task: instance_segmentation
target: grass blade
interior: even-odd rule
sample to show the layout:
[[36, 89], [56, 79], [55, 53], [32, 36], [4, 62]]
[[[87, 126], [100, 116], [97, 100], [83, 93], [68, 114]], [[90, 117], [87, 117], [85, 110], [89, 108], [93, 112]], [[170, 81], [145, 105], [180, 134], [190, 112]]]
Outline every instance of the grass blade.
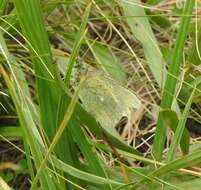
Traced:
[[12, 127], [14, 126], [4, 126], [6, 127], [1, 126], [0, 129], [0, 135], [1, 135], [7, 138], [15, 138], [13, 139], [17, 138], [21, 138], [22, 136], [22, 132], [20, 127], [18, 126]]
[[132, 1], [128, 1], [120, 0], [121, 4], [123, 8], [123, 12], [130, 27], [134, 37], [140, 42], [143, 46], [144, 53], [149, 67], [153, 74], [156, 80], [160, 87], [163, 87], [163, 84], [166, 76], [165, 61], [159, 47], [158, 46], [157, 41], [153, 33], [147, 17], [143, 7], [139, 6], [140, 2], [139, 0]]
[[14, 2], [21, 27], [26, 38], [26, 41], [30, 47], [30, 49], [33, 59], [34, 67], [36, 75], [37, 88], [38, 92], [38, 99], [40, 108], [41, 120], [43, 126], [47, 134], [50, 139], [54, 136], [56, 129], [56, 118], [55, 120], [56, 112], [56, 106], [58, 102], [57, 86], [53, 80], [56, 67], [53, 63], [47, 33], [45, 29], [42, 17], [42, 12], [39, 0], [32, 0], [28, 1], [22, 0], [15, 0]]
[[69, 121], [70, 120], [76, 105], [76, 103], [78, 99], [78, 94], [79, 88], [78, 90], [75, 94], [67, 110], [65, 115], [64, 116], [63, 120], [60, 125], [56, 134], [52, 141], [48, 150], [40, 166], [37, 171], [37, 173], [34, 179], [32, 184], [31, 189], [35, 189], [40, 176], [45, 167], [46, 164], [51, 153], [55, 147], [63, 133]]
[[[32, 0], [28, 1], [24, 0], [15, 0], [14, 3], [19, 21], [21, 27], [24, 35], [25, 36], [21, 35], [30, 48], [30, 53], [34, 67], [36, 77], [37, 91], [39, 106], [40, 120], [41, 118], [40, 128], [41, 126], [44, 128], [45, 134], [48, 140], [52, 140], [57, 130], [57, 121], [56, 123], [57, 115], [57, 107], [59, 103], [59, 97], [60, 97], [58, 93], [59, 89], [56, 83], [54, 76], [57, 71], [57, 65], [53, 64], [53, 60], [47, 33], [45, 29], [40, 2], [39, 0]], [[63, 146], [68, 148], [68, 142], [64, 136], [62, 140], [58, 144], [56, 150], [58, 157], [63, 159], [67, 161], [66, 155], [61, 150]]]
[[81, 170], [79, 170], [67, 164], [66, 164], [60, 160], [59, 160], [54, 157], [52, 158], [54, 162], [54, 163], [57, 168], [66, 172], [70, 174], [71, 175], [75, 176], [90, 183], [100, 185], [113, 185], [118, 186], [123, 185], [122, 183], [108, 179], [101, 177], [97, 176], [93, 174], [88, 173]]
[[181, 118], [177, 126], [173, 139], [172, 143], [169, 150], [167, 160], [168, 162], [172, 160], [173, 160], [174, 156], [176, 152], [176, 150], [178, 146], [178, 144], [179, 144], [182, 137], [183, 132], [185, 128], [185, 124], [188, 116], [189, 115], [189, 111], [191, 107], [192, 101], [194, 96], [195, 90], [196, 88], [194, 87], [190, 97], [186, 105]]
[[118, 59], [114, 54], [110, 48], [103, 45], [97, 42], [93, 42], [91, 43], [86, 39], [85, 39], [93, 55], [96, 60], [98, 68], [102, 69], [105, 73], [109, 75], [114, 79], [121, 83], [122, 84], [126, 84], [126, 74], [120, 63]]
[[[175, 132], [176, 131], [179, 121], [178, 117], [176, 113], [176, 112], [173, 111], [169, 109], [170, 110], [164, 110], [161, 112], [163, 119], [163, 121], [164, 125], [168, 125], [175, 134]], [[181, 137], [180, 146], [183, 154], [188, 154], [189, 148], [190, 136], [188, 131], [185, 127], [184, 129], [181, 135], [182, 135]]]
[[90, 11], [91, 10], [92, 2], [90, 1], [88, 1], [86, 2], [87, 6], [85, 10], [85, 12], [83, 16], [83, 18], [84, 18], [80, 27], [80, 31], [78, 33], [76, 37], [76, 42], [75, 40], [74, 46], [72, 50], [72, 52], [68, 63], [68, 67], [66, 73], [64, 81], [68, 87], [70, 83], [70, 81], [71, 73], [74, 65], [76, 61], [76, 59], [78, 56], [82, 42], [83, 39], [86, 33], [86, 28]]
[[0, 5], [0, 16], [2, 16], [6, 7], [7, 3], [7, 0], [1, 0]]
[[[25, 99], [22, 93], [18, 91], [18, 87], [14, 86], [7, 74], [1, 64], [0, 66], [0, 72], [3, 76], [5, 80], [8, 87], [16, 108], [20, 122], [23, 132], [23, 138], [25, 142], [29, 144], [32, 154], [34, 158], [34, 161], [36, 168], [39, 166], [42, 161], [43, 156], [36, 136], [35, 137], [36, 131], [36, 127], [34, 123], [28, 106], [26, 101], [24, 101]], [[48, 171], [44, 170], [42, 173], [40, 180], [41, 184], [42, 187], [46, 187], [48, 189], [54, 188], [53, 177], [52, 180]], [[52, 182], [47, 182], [50, 180]]]
[[[171, 109], [174, 97], [177, 81], [177, 80], [179, 73], [179, 69], [181, 65], [182, 61], [182, 54], [186, 37], [188, 32], [189, 24], [190, 24], [191, 16], [184, 16], [186, 15], [192, 15], [192, 13], [195, 1], [193, 0], [187, 0], [183, 11], [183, 15], [184, 15], [182, 18], [180, 27], [177, 35], [175, 47], [174, 52], [172, 59], [172, 62], [169, 68], [167, 78], [165, 82], [165, 84], [161, 102], [160, 107], [161, 111], [164, 109]], [[166, 135], [166, 128], [163, 124], [163, 122], [161, 112], [159, 112], [159, 113], [156, 130], [156, 134], [154, 140], [154, 155], [157, 160], [160, 160], [162, 157], [162, 152], [163, 152]]]
[[[72, 140], [75, 139], [79, 147], [89, 163], [89, 167], [92, 171], [98, 175], [103, 176], [105, 176], [104, 172], [101, 166], [96, 157], [92, 152], [91, 148], [87, 142], [86, 138], [77, 119], [73, 117], [69, 123], [68, 129], [64, 132], [68, 133], [68, 141], [71, 146], [76, 143]], [[90, 11], [91, 9], [91, 1], [87, 1], [85, 11], [83, 16], [83, 20], [81, 24], [79, 32], [77, 33], [70, 57], [68, 63], [66, 72], [64, 82], [67, 87], [70, 85], [70, 81], [71, 73], [77, 58], [79, 57], [79, 53], [82, 42], [84, 37], [86, 33], [86, 28]], [[57, 120], [58, 124], [59, 122], [63, 116], [65, 110], [69, 104], [67, 100], [66, 94], [62, 94], [60, 98], [60, 102], [58, 110]], [[75, 160], [79, 161], [77, 157], [78, 151], [74, 151], [78, 148], [74, 145], [74, 149], [73, 147], [69, 147], [70, 151], [69, 157], [73, 158], [69, 158], [70, 162], [67, 162], [72, 164], [73, 165], [77, 166], [80, 164], [74, 164]], [[104, 187], [107, 189], [109, 188]]]

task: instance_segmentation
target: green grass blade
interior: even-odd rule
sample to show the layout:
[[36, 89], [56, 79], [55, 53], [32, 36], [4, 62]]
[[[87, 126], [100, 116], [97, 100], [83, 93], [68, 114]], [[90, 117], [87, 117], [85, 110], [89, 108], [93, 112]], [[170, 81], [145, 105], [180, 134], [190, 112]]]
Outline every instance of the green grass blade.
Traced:
[[195, 30], [193, 34], [194, 35], [192, 47], [190, 47], [191, 49], [189, 50], [190, 52], [188, 56], [188, 60], [191, 64], [195, 65], [199, 65], [200, 64], [201, 54], [200, 56], [201, 48], [201, 42], [200, 44], [201, 38], [201, 24], [200, 20], [201, 21], [198, 14], [198, 2], [195, 2], [195, 20], [196, 18], [195, 23]]
[[143, 46], [144, 53], [149, 67], [152, 72], [155, 79], [161, 88], [162, 88], [166, 77], [165, 61], [159, 47], [157, 43], [157, 41], [154, 35], [143, 7], [139, 6], [140, 2], [139, 0], [132, 1], [128, 1], [120, 0], [121, 4], [123, 8], [123, 12], [126, 18], [127, 22], [130, 27], [131, 31], [133, 34], [134, 38], [136, 38]]
[[[26, 143], [28, 143], [31, 149], [32, 154], [34, 158], [34, 162], [37, 169], [42, 161], [43, 156], [41, 150], [40, 152], [40, 147], [38, 142], [36, 139], [38, 138], [35, 136], [36, 132], [36, 127], [34, 123], [28, 107], [26, 101], [24, 101], [25, 97], [21, 94], [23, 93], [17, 91], [19, 87], [14, 86], [14, 85], [9, 78], [7, 74], [3, 68], [1, 64], [0, 67], [0, 72], [3, 76], [9, 89], [9, 91], [11, 95], [15, 105], [19, 119], [23, 132], [23, 138]], [[42, 187], [46, 187], [48, 189], [54, 188], [53, 178], [49, 176], [51, 176], [48, 171], [44, 170], [41, 175], [40, 182]], [[51, 180], [51, 182], [47, 181]]]
[[1, 0], [0, 3], [0, 16], [2, 16], [6, 7], [7, 3], [7, 0]]
[[[164, 125], [168, 125], [174, 133], [176, 131], [179, 121], [178, 117], [176, 113], [176, 112], [173, 111], [169, 109], [161, 111], [162, 116]], [[188, 131], [185, 127], [184, 129], [181, 135], [182, 135], [181, 137], [180, 146], [183, 154], [188, 154], [189, 148], [190, 136]]]
[[163, 29], [167, 29], [171, 27], [171, 23], [170, 21], [166, 16], [158, 14], [157, 12], [153, 11], [149, 10], [151, 9], [147, 9], [145, 10], [148, 18], [153, 25], [154, 22], [154, 24]]
[[[183, 17], [182, 18], [180, 27], [177, 35], [175, 48], [174, 49], [174, 53], [172, 58], [172, 62], [169, 68], [167, 78], [165, 82], [165, 86], [163, 92], [162, 98], [160, 106], [161, 111], [164, 109], [171, 109], [174, 97], [177, 81], [177, 80], [179, 73], [179, 69], [182, 62], [182, 56], [184, 45], [188, 31], [189, 26], [191, 18], [191, 16], [184, 16], [187, 15], [191, 15], [192, 13], [195, 1], [193, 0], [187, 0], [185, 6], [183, 13]], [[163, 120], [160, 111], [159, 113], [156, 130], [156, 134], [154, 140], [154, 155], [158, 161], [162, 158], [162, 152], [163, 152], [166, 135], [166, 128], [163, 124]]]
[[148, 0], [148, 3], [151, 4], [156, 4], [160, 2], [162, 0]]
[[70, 81], [71, 73], [74, 65], [76, 61], [76, 57], [77, 59], [79, 54], [80, 49], [83, 39], [85, 36], [86, 32], [86, 28], [90, 11], [91, 10], [92, 2], [90, 1], [86, 1], [86, 3], [88, 3], [83, 16], [83, 20], [81, 24], [80, 29], [75, 39], [76, 39], [75, 44], [74, 42], [74, 46], [72, 50], [72, 51], [68, 64], [64, 81], [65, 82], [68, 87], [70, 83]]
[[[20, 65], [15, 59], [9, 52], [6, 46], [5, 42], [3, 38], [2, 33], [0, 33], [0, 39], [2, 51], [7, 61], [8, 66], [10, 69], [12, 74], [15, 81], [16, 87], [19, 92], [19, 95], [23, 94], [26, 97], [27, 105], [29, 109], [29, 112], [33, 118], [34, 115], [34, 109], [33, 104], [31, 99], [31, 95], [29, 91], [28, 85], [26, 81], [25, 76]], [[27, 163], [32, 180], [33, 179], [34, 173], [34, 172], [30, 155], [30, 148], [31, 144], [30, 143], [28, 144], [26, 139], [23, 133], [22, 127], [11, 127], [13, 128], [6, 127], [6, 132], [7, 135], [11, 135], [11, 132], [18, 132], [20, 136], [25, 141], [23, 141], [25, 149], [26, 155]], [[15, 137], [19, 138], [17, 133], [16, 134], [12, 134], [12, 135], [16, 135]], [[5, 131], [1, 131], [4, 132], [5, 135]], [[4, 128], [0, 129], [3, 130]]]
[[[77, 143], [87, 161], [89, 166], [88, 167], [90, 172], [97, 175], [98, 176], [105, 177], [107, 176], [105, 172], [104, 171], [103, 167], [102, 167], [100, 162], [97, 157], [95, 153], [94, 155], [95, 149], [95, 148], [91, 146], [91, 145], [86, 138], [86, 137], [81, 127], [81, 124], [80, 126], [78, 121], [73, 125], [70, 129], [70, 130], [72, 133], [72, 134], [76, 140]], [[104, 186], [104, 189], [111, 189], [108, 185]]]
[[[180, 169], [183, 170], [181, 171], [186, 173], [190, 172], [188, 170], [184, 170], [184, 168], [192, 167], [193, 166], [200, 163], [201, 161], [201, 151], [199, 150], [200, 151], [196, 151], [188, 155], [183, 156], [177, 159], [166, 164], [163, 163], [161, 167], [150, 173], [147, 177], [165, 176], [170, 173], [176, 171]], [[136, 187], [141, 183], [145, 183], [146, 180], [147, 182], [147, 178], [142, 179], [144, 180], [139, 180], [138, 182], [134, 184], [134, 187]]]
[[[23, 133], [24, 139], [26, 142], [27, 140], [29, 141], [25, 143], [28, 143], [31, 148], [35, 163], [37, 169], [42, 161], [43, 156], [41, 150], [40, 152], [40, 148], [39, 144], [33, 135], [35, 133], [31, 132], [30, 134], [30, 128], [27, 128], [27, 126], [34, 128], [32, 130], [35, 128], [31, 115], [28, 111], [27, 107], [23, 104], [25, 104], [25, 102], [20, 101], [11, 82], [8, 77], [4, 72], [3, 74], [11, 94], [16, 107], [20, 122], [23, 129]], [[41, 175], [40, 182], [42, 187], [45, 188], [49, 189], [53, 188], [54, 190], [54, 185], [52, 177], [50, 177], [50, 173], [45, 170], [44, 170]], [[21, 108], [22, 104], [24, 106], [23, 111]]]
[[187, 168], [195, 165], [201, 162], [201, 151], [196, 151], [191, 154], [184, 156], [173, 161], [172, 161], [169, 163], [161, 167], [155, 171], [153, 172], [152, 176], [156, 176], [165, 175], [167, 173], [178, 170], [179, 169]]
[[76, 105], [76, 103], [78, 99], [78, 93], [79, 89], [78, 89], [71, 101], [70, 105], [69, 105], [65, 115], [59, 127], [57, 132], [54, 137], [46, 154], [45, 157], [42, 162], [40, 166], [37, 171], [37, 173], [34, 179], [32, 184], [31, 189], [35, 189], [40, 176], [45, 167], [49, 157], [62, 135], [67, 125], [70, 120]]
[[97, 176], [93, 174], [88, 173], [81, 170], [79, 170], [67, 164], [66, 164], [60, 160], [59, 160], [54, 157], [52, 159], [54, 163], [57, 168], [68, 173], [73, 176], [77, 177], [90, 183], [100, 185], [110, 185], [119, 186], [123, 185], [122, 183], [109, 179], [98, 176]]
[[18, 126], [1, 126], [0, 129], [0, 135], [1, 135], [5, 137], [10, 139], [11, 137], [11, 139], [14, 138], [14, 139], [17, 138], [22, 138], [22, 132], [20, 127]]
[[27, 165], [28, 167], [31, 180], [32, 182], [33, 180], [35, 175], [33, 163], [32, 165], [31, 152], [31, 150], [28, 144], [24, 141], [23, 145], [24, 143], [24, 148], [26, 155], [27, 161]]
[[[88, 160], [90, 170], [97, 175], [105, 177], [105, 175], [104, 171], [99, 162], [97, 158], [93, 153], [92, 148], [87, 141], [85, 136], [78, 121], [74, 118], [72, 118], [69, 125], [70, 125], [69, 128], [68, 132], [72, 134], [76, 141], [79, 147], [86, 158], [87, 162]], [[83, 21], [80, 27], [80, 29], [76, 36], [75, 41], [70, 58], [68, 64], [66, 73], [64, 81], [65, 85], [68, 86], [70, 82], [71, 73], [74, 65], [79, 55], [79, 51], [84, 37], [86, 32], [86, 28], [91, 7], [92, 4], [90, 0], [89, 2], [91, 3], [88, 3], [86, 9], [85, 7], [85, 12], [83, 16]], [[59, 121], [62, 115], [65, 108], [66, 106], [67, 108], [68, 103], [66, 100], [66, 95], [65, 95], [61, 97], [61, 99], [60, 106], [58, 110], [61, 112], [58, 114], [58, 121]], [[105, 189], [109, 189], [109, 187], [104, 187]]]
[[179, 144], [182, 137], [183, 132], [185, 128], [185, 124], [188, 116], [189, 115], [189, 111], [191, 107], [192, 101], [194, 96], [195, 90], [197, 88], [193, 88], [193, 90], [189, 99], [186, 105], [181, 118], [179, 121], [178, 125], [175, 132], [172, 143], [171, 144], [168, 154], [167, 159], [168, 162], [173, 160], [174, 156], [175, 156], [176, 150], [178, 146], [178, 144]]
[[[67, 67], [65, 74], [64, 82], [67, 87], [70, 85], [70, 81], [71, 73], [77, 58], [79, 57], [79, 53], [82, 43], [84, 37], [86, 33], [86, 28], [88, 20], [89, 15], [91, 10], [91, 2], [87, 1], [85, 10], [80, 28], [76, 36], [75, 41], [73, 45], [72, 51], [68, 62]], [[65, 160], [69, 161], [66, 163], [79, 167], [79, 161], [77, 156], [78, 154], [78, 150], [75, 144], [74, 139], [76, 138], [74, 138], [71, 133], [76, 129], [74, 129], [74, 125], [78, 125], [80, 124], [76, 122], [73, 115], [73, 117], [69, 123], [68, 129], [64, 131], [64, 135], [69, 138], [65, 140], [69, 143], [68, 147], [69, 153], [67, 156], [69, 157]], [[69, 103], [67, 100], [66, 94], [61, 94], [58, 108], [57, 119], [57, 120], [58, 125], [62, 118]], [[80, 131], [80, 130], [76, 132], [76, 135], [83, 135], [79, 133], [83, 131]], [[62, 146], [60, 150], [62, 153], [63, 148]], [[72, 125], [73, 121], [75, 123]], [[79, 139], [76, 140], [79, 142]], [[81, 151], [83, 151], [82, 148]]]
[[122, 84], [126, 84], [126, 74], [120, 63], [118, 59], [109, 47], [107, 47], [97, 42], [93, 42], [91, 43], [86, 39], [85, 39], [95, 59], [97, 63], [98, 68], [102, 69], [105, 73], [109, 75], [114, 79], [121, 83]]
[[[30, 95], [27, 90], [28, 88], [26, 81], [20, 66], [18, 64], [8, 50], [4, 39], [2, 34], [0, 31], [0, 49], [6, 60], [7, 64], [8, 67], [11, 73], [12, 82], [8, 75], [5, 71], [2, 65], [0, 65], [0, 73], [2, 74], [7, 85], [15, 106], [19, 118], [21, 129], [22, 127], [23, 137], [24, 143], [28, 144], [34, 159], [35, 166], [37, 169], [42, 161], [43, 155], [39, 145], [42, 141], [37, 130], [38, 130], [34, 122], [31, 111], [30, 106]], [[52, 180], [49, 184], [48, 181], [51, 177], [49, 172], [45, 171], [43, 171], [40, 180], [40, 182], [42, 186], [43, 187], [47, 186], [47, 188], [54, 188], [54, 178], [50, 179]], [[27, 158], [29, 165], [30, 158]], [[31, 172], [30, 170], [31, 175], [33, 173], [31, 168], [30, 166]], [[30, 154], [28, 153], [27, 152], [26, 156]]]
[[189, 55], [189, 62], [195, 65], [199, 65], [200, 63], [200, 56], [198, 52], [198, 51], [201, 52], [201, 47], [200, 43], [201, 39], [201, 28], [200, 28], [197, 35], [198, 35], [197, 39], [196, 40], [198, 41], [194, 42], [194, 43], [191, 51]]
[[38, 99], [40, 108], [41, 120], [43, 126], [47, 134], [50, 139], [54, 136], [56, 129], [56, 118], [55, 120], [56, 112], [56, 106], [58, 103], [58, 98], [57, 89], [56, 85], [53, 80], [54, 76], [55, 68], [56, 67], [53, 63], [47, 33], [45, 29], [42, 17], [42, 12], [39, 0], [32, 0], [28, 1], [22, 0], [15, 0], [14, 2], [21, 27], [26, 38], [26, 41], [30, 47], [30, 50], [33, 58], [34, 68], [35, 69], [38, 95]]
[[[59, 92], [58, 86], [55, 80], [54, 76], [57, 71], [57, 65], [53, 64], [53, 60], [47, 33], [45, 29], [40, 2], [39, 0], [32, 0], [28, 1], [22, 0], [15, 0], [14, 4], [16, 8], [19, 21], [21, 27], [24, 35], [23, 37], [29, 46], [36, 77], [37, 91], [38, 100], [39, 104], [39, 110], [42, 126], [44, 129], [46, 137], [50, 140], [52, 140], [57, 130], [57, 107], [59, 103]], [[68, 143], [65, 136], [63, 136], [62, 140], [58, 143], [56, 151], [58, 157], [67, 162], [67, 154], [63, 154], [61, 147], [65, 147], [68, 152]]]
[[[180, 190], [200, 190], [201, 182], [201, 181], [198, 177], [198, 179], [194, 178], [196, 179], [193, 178], [193, 180], [190, 176], [189, 179], [188, 179], [185, 181], [180, 181], [176, 182], [177, 188], [178, 186]], [[169, 187], [164, 187], [164, 190], [175, 190], [175, 188], [171, 187], [173, 188]]]

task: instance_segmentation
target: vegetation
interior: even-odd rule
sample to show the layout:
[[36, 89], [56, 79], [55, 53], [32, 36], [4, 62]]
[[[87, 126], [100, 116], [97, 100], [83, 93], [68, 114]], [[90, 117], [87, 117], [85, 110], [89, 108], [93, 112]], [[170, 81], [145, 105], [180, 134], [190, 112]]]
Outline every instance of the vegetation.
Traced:
[[41, 0], [0, 0], [0, 137], [0, 189], [4, 190], [15, 189], [42, 189], [46, 190], [69, 189], [109, 189], [113, 190], [128, 189], [163, 189], [167, 190], [180, 189], [199, 190], [201, 185], [200, 174], [201, 152], [200, 148], [201, 124], [201, 98], [200, 57], [201, 41], [200, 8], [199, 1], [191, 0], [184, 1], [180, 0], [171, 1], [151, 0], [144, 1], [136, 0]]

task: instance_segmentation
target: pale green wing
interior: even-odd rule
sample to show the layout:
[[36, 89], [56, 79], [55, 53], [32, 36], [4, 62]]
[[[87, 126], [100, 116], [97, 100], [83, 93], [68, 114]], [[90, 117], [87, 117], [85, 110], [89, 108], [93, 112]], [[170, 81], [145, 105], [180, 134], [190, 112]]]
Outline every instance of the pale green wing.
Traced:
[[111, 133], [117, 137], [119, 137], [118, 133], [116, 132], [115, 127], [123, 116], [130, 118], [131, 114], [138, 109], [141, 103], [137, 97], [131, 92], [127, 89], [123, 87], [117, 82], [105, 75], [101, 72], [94, 69], [88, 72], [86, 79], [80, 90], [79, 95], [81, 101], [85, 109], [95, 117], [95, 118], [100, 124], [107, 132]]

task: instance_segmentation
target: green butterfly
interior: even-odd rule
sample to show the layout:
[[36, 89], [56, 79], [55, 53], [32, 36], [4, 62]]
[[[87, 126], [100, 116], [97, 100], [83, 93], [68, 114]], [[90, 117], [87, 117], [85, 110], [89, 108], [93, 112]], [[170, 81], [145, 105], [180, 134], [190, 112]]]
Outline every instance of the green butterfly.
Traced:
[[116, 81], [106, 75], [102, 72], [90, 67], [85, 80], [83, 83], [81, 88], [79, 92], [79, 97], [82, 103], [84, 108], [96, 118], [96, 119], [105, 130], [114, 135], [120, 137], [115, 129], [115, 127], [123, 117], [128, 118], [128, 122], [131, 122], [131, 117], [134, 111], [136, 111], [141, 105], [141, 103], [137, 97], [129, 90], [123, 87]]

